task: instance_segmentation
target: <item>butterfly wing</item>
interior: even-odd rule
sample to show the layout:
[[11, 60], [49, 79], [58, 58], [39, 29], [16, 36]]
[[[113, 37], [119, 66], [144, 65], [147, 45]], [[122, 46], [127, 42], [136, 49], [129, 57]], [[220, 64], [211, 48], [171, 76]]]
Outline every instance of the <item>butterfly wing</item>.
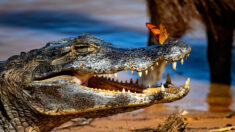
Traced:
[[166, 28], [164, 24], [160, 24], [160, 31], [159, 40], [160, 44], [163, 44], [166, 40], [168, 38], [168, 34]]
[[154, 35], [157, 40], [159, 38], [156, 36], [160, 34], [160, 30], [159, 29], [158, 30], [156, 26], [149, 23], [146, 23], [146, 25], [151, 31]]

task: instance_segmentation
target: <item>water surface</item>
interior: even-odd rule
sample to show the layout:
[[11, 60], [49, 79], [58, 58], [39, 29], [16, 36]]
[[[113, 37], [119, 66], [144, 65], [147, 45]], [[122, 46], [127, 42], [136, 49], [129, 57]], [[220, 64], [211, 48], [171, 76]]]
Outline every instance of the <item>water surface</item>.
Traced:
[[[10, 0], [0, 0], [0, 60], [5, 60], [10, 56], [18, 54], [22, 51], [28, 51], [35, 48], [40, 48], [46, 44], [49, 41], [59, 40], [66, 37], [74, 37], [82, 33], [89, 33], [99, 37], [104, 40], [112, 43], [121, 47], [142, 47], [147, 45], [148, 30], [145, 25], [149, 18], [147, 17], [145, 1], [141, 0], [123, 0], [115, 1], [103, 0], [97, 1], [93, 0], [89, 1], [83, 0], [72, 0], [68, 1], [58, 0], [54, 1], [40, 0]], [[170, 64], [167, 67], [166, 71], [172, 75], [172, 78], [177, 84], [184, 83], [187, 77], [191, 77], [191, 90], [189, 95], [185, 98], [179, 101], [172, 103], [167, 106], [178, 106], [184, 109], [211, 110], [235, 110], [235, 106], [233, 97], [235, 97], [235, 59], [233, 59], [232, 74], [232, 87], [218, 85], [218, 84], [209, 84], [209, 69], [206, 54], [206, 39], [203, 25], [196, 21], [197, 26], [196, 30], [189, 30], [182, 39], [192, 47], [192, 51], [189, 57], [183, 66], [178, 63], [177, 72], [173, 71]], [[235, 52], [233, 49], [233, 58], [235, 58]], [[167, 76], [165, 73], [163, 77]]]

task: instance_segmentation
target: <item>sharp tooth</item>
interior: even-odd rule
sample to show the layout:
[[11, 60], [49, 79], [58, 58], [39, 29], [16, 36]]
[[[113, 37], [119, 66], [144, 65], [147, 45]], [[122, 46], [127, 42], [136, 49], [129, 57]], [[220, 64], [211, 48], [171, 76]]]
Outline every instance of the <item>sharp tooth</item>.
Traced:
[[156, 63], [157, 67], [159, 64], [157, 61]]
[[134, 92], [134, 96], [136, 96], [136, 92]]
[[116, 79], [117, 77], [117, 73], [115, 73], [113, 74]]
[[138, 84], [138, 77], [136, 80], [136, 84]]
[[103, 78], [105, 78], [107, 76], [104, 74], [102, 74]]
[[183, 64], [184, 62], [183, 57], [180, 61], [183, 66]]
[[123, 93], [125, 93], [125, 89], [123, 87], [122, 92]]
[[171, 90], [169, 89], [171, 88], [168, 88], [168, 92], [169, 94]]
[[142, 72], [138, 72], [139, 77], [142, 77]]
[[177, 70], [176, 69], [177, 62], [172, 62], [172, 63], [173, 70]]
[[95, 73], [94, 77], [98, 76], [96, 75]]
[[166, 65], [168, 62], [169, 61], [165, 61]]
[[154, 68], [155, 67], [151, 66], [151, 70], [154, 70]]
[[125, 72], [127, 72], [127, 69], [125, 69]]
[[145, 70], [145, 74], [148, 75], [148, 70]]
[[189, 88], [190, 78], [188, 78], [184, 85], [184, 88]]
[[161, 91], [165, 91], [164, 85], [162, 83], [161, 86]]
[[133, 72], [135, 71], [131, 70], [131, 74], [135, 73]]
[[128, 90], [128, 93], [130, 93], [130, 90]]
[[133, 79], [131, 77], [130, 81], [131, 85], [133, 83]]
[[166, 83], [164, 84], [171, 84], [171, 79], [169, 74], [167, 74], [167, 75]]
[[111, 78], [111, 74], [108, 74], [108, 78]]

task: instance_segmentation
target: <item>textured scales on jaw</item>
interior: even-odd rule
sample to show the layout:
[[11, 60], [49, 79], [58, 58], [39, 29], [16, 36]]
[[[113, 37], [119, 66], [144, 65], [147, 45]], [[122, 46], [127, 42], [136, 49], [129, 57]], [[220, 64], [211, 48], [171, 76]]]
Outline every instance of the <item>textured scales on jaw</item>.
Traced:
[[[132, 74], [135, 72], [142, 78], [146, 75], [150, 75], [150, 71], [154, 70], [156, 66], [160, 66], [162, 62], [176, 62], [187, 57], [191, 49], [190, 47], [181, 41], [175, 40], [169, 40], [163, 45], [129, 49], [124, 49], [113, 46], [109, 43], [91, 35], [82, 35], [75, 38], [70, 38], [58, 41], [48, 43], [45, 47], [27, 52], [17, 56], [10, 57], [4, 64], [0, 64], [0, 72], [2, 77], [0, 81], [2, 93], [1, 97], [4, 107], [25, 106], [23, 111], [29, 111], [32, 115], [19, 117], [21, 119], [27, 120], [31, 118], [30, 123], [35, 127], [34, 130], [39, 130], [45, 132], [50, 131], [53, 127], [58, 126], [66, 121], [76, 117], [94, 118], [99, 117], [108, 116], [119, 113], [127, 112], [146, 107], [155, 103], [163, 103], [170, 102], [181, 99], [188, 94], [189, 90], [189, 78], [184, 85], [177, 87], [174, 83], [172, 84], [169, 76], [166, 83], [159, 86], [149, 86], [148, 88], [139, 86], [139, 79], [135, 80], [131, 79], [127, 81], [120, 82], [118, 79], [118, 71], [124, 71], [131, 70]], [[15, 125], [11, 129], [18, 129], [17, 125], [14, 121], [15, 117], [9, 116], [12, 125], [6, 123], [0, 126], [6, 126]], [[173, 63], [173, 69], [176, 69], [176, 63]], [[8, 109], [11, 115], [15, 113]]]

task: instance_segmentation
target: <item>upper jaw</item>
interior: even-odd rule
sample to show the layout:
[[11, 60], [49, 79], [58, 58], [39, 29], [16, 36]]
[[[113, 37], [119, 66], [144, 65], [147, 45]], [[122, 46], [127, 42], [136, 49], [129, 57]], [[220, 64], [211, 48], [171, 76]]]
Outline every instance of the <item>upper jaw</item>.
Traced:
[[53, 69], [46, 72], [41, 70], [37, 71], [37, 74], [33, 75], [34, 79], [39, 79], [57, 73], [55, 72], [69, 71], [73, 70], [74, 71], [78, 71], [82, 73], [91, 74], [113, 74], [119, 72], [117, 71], [130, 70], [140, 72], [145, 71], [149, 69], [153, 66], [164, 61], [169, 61], [173, 62], [173, 66], [177, 64], [174, 63], [179, 60], [183, 63], [183, 58], [190, 54], [191, 48], [180, 40], [169, 40], [163, 45], [152, 46], [143, 48], [125, 49], [113, 47], [100, 48], [99, 50], [91, 53], [85, 56], [79, 56], [75, 57], [75, 59], [68, 63], [56, 65], [52, 63], [49, 65], [47, 69]]
[[160, 45], [141, 48], [126, 49], [116, 48], [106, 48], [102, 49], [97, 52], [92, 54], [87, 57], [81, 58], [80, 57], [76, 59], [72, 63], [64, 65], [64, 69], [73, 69], [80, 72], [90, 74], [112, 74], [120, 71], [129, 70], [140, 72], [143, 71], [150, 69], [151, 67], [164, 61], [175, 62], [179, 61], [180, 60], [182, 64], [185, 57], [186, 59], [189, 54], [191, 50], [191, 48], [183, 42], [179, 40], [168, 40], [165, 45]]

